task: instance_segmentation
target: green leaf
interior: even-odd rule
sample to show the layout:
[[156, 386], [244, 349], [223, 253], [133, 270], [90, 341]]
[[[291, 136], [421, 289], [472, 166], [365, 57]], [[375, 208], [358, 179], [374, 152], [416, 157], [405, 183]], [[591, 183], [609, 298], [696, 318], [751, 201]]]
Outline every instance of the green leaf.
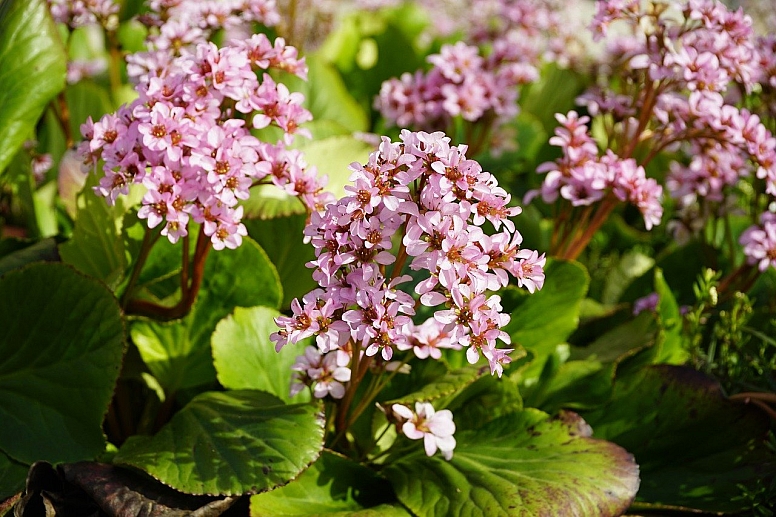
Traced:
[[534, 353], [534, 359], [527, 368], [520, 371], [519, 377], [522, 384], [527, 385], [537, 382], [543, 370], [552, 366], [548, 361], [555, 361], [558, 365], [566, 359], [562, 352], [565, 348], [564, 343], [578, 325], [581, 306], [588, 288], [589, 278], [586, 270], [581, 264], [571, 261], [552, 260], [545, 270], [546, 278], [543, 288], [535, 293], [517, 299], [517, 307], [513, 310], [509, 324], [503, 329], [511, 335], [513, 344], [522, 346]]
[[89, 459], [103, 451], [105, 442], [101, 427], [119, 371], [124, 348], [124, 330], [118, 303], [105, 286], [61, 264], [36, 264], [8, 273], [0, 279], [0, 422], [0, 448], [14, 459], [28, 464], [38, 460], [56, 462]]
[[611, 393], [616, 365], [612, 363], [603, 364], [595, 360], [582, 360], [580, 361], [569, 361], [560, 365], [556, 374], [541, 392], [541, 398], [534, 392], [530, 398], [526, 395], [525, 404], [553, 413], [562, 408], [573, 409], [596, 407], [607, 401]]
[[36, 124], [50, 100], [64, 88], [67, 57], [46, 4], [43, 0], [4, 0], [0, 6], [0, 175], [4, 171], [25, 140], [31, 137]]
[[692, 304], [695, 300], [693, 286], [697, 278], [703, 271], [707, 263], [712, 263], [709, 248], [700, 244], [696, 239], [686, 245], [664, 251], [658, 259], [654, 267], [629, 284], [620, 297], [620, 301], [632, 301], [655, 291], [655, 269], [660, 268], [667, 284], [671, 287], [678, 304]]
[[401, 506], [389, 504], [396, 499], [390, 490], [386, 490], [387, 481], [372, 470], [331, 451], [324, 450], [318, 460], [292, 482], [278, 489], [251, 497], [251, 517], [299, 517], [328, 516], [347, 517], [410, 516]]
[[[369, 109], [383, 82], [393, 77], [398, 77], [404, 72], [413, 72], [423, 67], [424, 63], [415, 48], [414, 43], [405, 32], [399, 23], [385, 18], [382, 13], [361, 11], [344, 20], [341, 28], [326, 43], [321, 52], [324, 57], [337, 66], [350, 93], [365, 109]], [[372, 59], [364, 60], [364, 47], [369, 49]]]
[[1, 501], [19, 492], [24, 488], [26, 475], [28, 470], [28, 467], [13, 460], [0, 451], [0, 501]]
[[456, 427], [458, 431], [477, 429], [496, 419], [523, 409], [523, 402], [516, 383], [507, 377], [499, 378], [489, 375], [483, 375], [455, 396], [445, 407], [454, 412]]
[[396, 403], [405, 405], [409, 405], [419, 401], [429, 402], [452, 395], [474, 382], [481, 376], [488, 371], [488, 366], [468, 366], [449, 371], [443, 375], [424, 385], [419, 389], [399, 398], [386, 403], [391, 404]]
[[315, 121], [321, 121], [325, 120], [335, 122], [349, 133], [368, 130], [367, 116], [364, 110], [351, 95], [337, 71], [318, 54], [313, 53], [306, 56], [306, 63], [308, 67], [308, 80], [304, 81], [294, 76], [284, 76], [284, 81], [290, 90], [301, 92], [305, 97], [304, 105], [312, 114]]
[[418, 516], [453, 515], [523, 516], [528, 515], [585, 515], [608, 516], [620, 515], [627, 509], [638, 489], [638, 468], [629, 453], [614, 444], [589, 437], [590, 429], [575, 413], [564, 413], [559, 420], [548, 420], [548, 415], [537, 410], [530, 409], [500, 417], [478, 430], [456, 433], [458, 443], [451, 461], [444, 460], [439, 454], [427, 458], [420, 442], [416, 452], [405, 455], [383, 471], [393, 486], [400, 501]]
[[105, 114], [115, 110], [108, 91], [91, 80], [82, 80], [75, 84], [68, 86], [65, 91], [65, 95], [70, 114], [71, 133], [77, 141], [81, 138], [80, 126], [90, 117], [96, 122]]
[[769, 425], [768, 417], [755, 407], [728, 400], [723, 395], [719, 385], [710, 378], [690, 368], [667, 365], [655, 365], [617, 380], [611, 401], [597, 410], [583, 413], [595, 430], [595, 436], [612, 441], [632, 452], [641, 467], [642, 484], [636, 501], [658, 506], [675, 506], [710, 512], [737, 512], [745, 509], [744, 502], [736, 498], [741, 494], [737, 484], [752, 486], [756, 480], [776, 476], [776, 454], [768, 450], [764, 441]]
[[524, 110], [534, 115], [543, 125], [546, 132], [551, 135], [558, 122], [554, 118], [556, 113], [566, 113], [576, 107], [575, 99], [585, 88], [584, 82], [585, 78], [578, 73], [570, 69], [563, 69], [554, 63], [548, 63], [541, 71], [539, 81], [531, 85], [521, 99], [520, 104]]
[[[303, 353], [303, 347], [286, 346], [278, 353], [269, 338], [270, 334], [278, 330], [273, 319], [281, 314], [266, 307], [239, 308], [219, 323], [212, 337], [212, 348], [214, 364], [220, 384], [229, 389], [253, 389], [266, 391], [289, 403], [291, 399], [289, 392], [292, 375], [292, 367], [298, 355]], [[305, 400], [295, 397], [295, 401], [300, 402]]]
[[212, 251], [208, 258], [198, 298], [190, 314], [182, 319], [165, 323], [137, 319], [131, 326], [131, 335], [144, 361], [167, 393], [172, 393], [182, 389], [210, 383], [216, 380], [216, 373], [212, 363], [210, 341], [218, 322], [237, 307], [267, 306], [276, 308], [279, 304], [282, 294], [276, 270], [262, 249], [251, 238], [244, 238], [241, 246], [234, 250]]
[[349, 167], [352, 162], [366, 163], [370, 153], [374, 151], [374, 146], [352, 136], [335, 136], [311, 142], [301, 147], [307, 161], [318, 168], [318, 174], [328, 176], [328, 183], [325, 189], [340, 197], [345, 194], [344, 186], [349, 185], [352, 172]]
[[603, 288], [601, 298], [604, 304], [613, 304], [617, 302], [626, 288], [634, 279], [639, 277], [651, 269], [654, 264], [654, 259], [638, 251], [632, 250], [623, 254], [616, 263], [616, 266], [611, 268], [606, 277]]
[[208, 337], [197, 340], [192, 334], [192, 319], [188, 317], [183, 320], [171, 322], [156, 322], [148, 320], [133, 321], [130, 328], [130, 334], [145, 364], [168, 395], [183, 389], [210, 383], [215, 380], [215, 373], [212, 363]]
[[[293, 298], [300, 298], [318, 286], [312, 278], [312, 270], [304, 265], [315, 258], [315, 253], [312, 246], [303, 242], [303, 231], [306, 225], [306, 217], [302, 215], [289, 217], [282, 217], [265, 221], [243, 220], [249, 234], [266, 252], [268, 256], [277, 269], [283, 289], [284, 296], [281, 307], [289, 307]], [[277, 235], [284, 235], [284, 239], [278, 239]]]
[[121, 198], [113, 206], [109, 206], [104, 198], [97, 196], [91, 188], [99, 180], [91, 174], [82, 192], [78, 195], [77, 202], [76, 222], [72, 238], [58, 247], [63, 261], [84, 273], [103, 281], [114, 290], [120, 285], [128, 264], [125, 241], [122, 235], [123, 218], [133, 200]]
[[655, 268], [655, 290], [658, 294], [659, 300], [657, 311], [661, 326], [664, 331], [655, 362], [659, 363], [682, 364], [690, 357], [683, 345], [682, 332], [682, 317], [676, 300], [660, 269]]
[[543, 377], [536, 383], [522, 389], [526, 405], [539, 408], [552, 413], [561, 408], [576, 409], [589, 409], [597, 407], [609, 399], [613, 387], [615, 372], [619, 372], [622, 364], [625, 370], [640, 368], [644, 363], [651, 364], [658, 348], [659, 334], [654, 315], [648, 312], [644, 312], [636, 317], [604, 332], [591, 344], [583, 347], [573, 346], [569, 348], [568, 361], [558, 365], [549, 377]]
[[270, 220], [276, 218], [286, 217], [296, 215], [306, 214], [306, 209], [300, 199], [287, 193], [274, 185], [258, 185], [250, 188], [250, 198], [240, 203], [244, 208], [244, 214], [246, 219]]
[[34, 262], [42, 261], [57, 262], [59, 258], [57, 251], [56, 242], [53, 238], [48, 238], [32, 243], [24, 243], [24, 247], [16, 251], [0, 257], [0, 276], [12, 270]]
[[546, 278], [543, 288], [524, 298], [512, 313], [510, 323], [503, 329], [510, 334], [514, 342], [525, 347], [540, 350], [552, 348], [565, 341], [578, 325], [581, 303], [588, 288], [589, 278], [586, 270], [581, 264], [571, 261], [555, 260], [548, 264], [545, 272]]
[[323, 446], [323, 417], [318, 406], [308, 404], [284, 405], [278, 398], [263, 392], [246, 390], [227, 392], [209, 392], [199, 395], [175, 415], [169, 423], [153, 437], [132, 436], [122, 447], [114, 459], [114, 463], [130, 465], [142, 469], [158, 480], [180, 491], [191, 494], [236, 495], [261, 492], [283, 485], [295, 478], [317, 458]]

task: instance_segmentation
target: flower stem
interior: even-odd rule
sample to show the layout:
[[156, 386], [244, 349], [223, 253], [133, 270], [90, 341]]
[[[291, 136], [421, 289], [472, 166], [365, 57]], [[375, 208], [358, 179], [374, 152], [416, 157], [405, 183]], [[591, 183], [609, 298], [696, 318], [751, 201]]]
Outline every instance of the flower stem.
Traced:
[[181, 318], [189, 312], [198, 294], [204, 274], [204, 268], [207, 256], [212, 247], [209, 239], [204, 235], [204, 225], [200, 230], [195, 248], [195, 252], [191, 272], [191, 279], [188, 286], [184, 286], [180, 300], [175, 306], [167, 307], [143, 300], [132, 300], [128, 302], [125, 309], [127, 313], [146, 316], [161, 321], [167, 321]]
[[144, 236], [139, 253], [126, 288], [122, 296], [122, 308], [126, 309], [129, 303], [141, 271], [154, 245], [158, 239], [161, 233], [147, 227]]

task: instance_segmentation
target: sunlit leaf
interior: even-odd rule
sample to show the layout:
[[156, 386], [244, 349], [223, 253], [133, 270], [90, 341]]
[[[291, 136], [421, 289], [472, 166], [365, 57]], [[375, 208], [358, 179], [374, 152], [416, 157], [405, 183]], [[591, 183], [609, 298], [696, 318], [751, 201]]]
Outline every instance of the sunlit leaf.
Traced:
[[234, 495], [262, 492], [287, 483], [296, 477], [319, 456], [323, 443], [323, 418], [318, 406], [307, 404], [286, 405], [280, 400], [265, 392], [245, 390], [226, 392], [207, 392], [196, 397], [153, 437], [134, 436], [124, 444], [114, 459], [115, 463], [131, 465], [145, 471], [155, 478], [172, 487], [189, 494]]
[[615, 516], [623, 514], [638, 490], [638, 469], [631, 455], [617, 445], [589, 437], [590, 428], [577, 416], [568, 412], [559, 420], [550, 420], [548, 415], [537, 410], [529, 409], [502, 417], [477, 430], [456, 433], [457, 445], [452, 460], [447, 461], [438, 454], [428, 458], [419, 442], [416, 451], [405, 455], [384, 469], [384, 473], [394, 488], [400, 501], [417, 515], [485, 515], [491, 516], [580, 515]]
[[168, 392], [209, 383], [216, 380], [216, 373], [212, 361], [210, 341], [217, 324], [236, 307], [266, 306], [276, 308], [280, 302], [282, 293], [276, 270], [262, 249], [251, 239], [245, 238], [242, 245], [234, 250], [213, 251], [208, 257], [198, 298], [190, 314], [180, 320], [164, 323], [147, 320], [134, 321], [131, 327], [131, 335], [145, 363], [159, 382]]
[[[292, 368], [297, 356], [303, 353], [304, 349], [300, 347], [286, 346], [279, 352], [275, 352], [275, 346], [269, 339], [271, 333], [276, 332], [278, 328], [273, 319], [279, 315], [278, 311], [265, 307], [238, 308], [234, 312], [219, 323], [212, 337], [213, 360], [219, 382], [228, 389], [253, 389], [266, 391], [287, 402], [291, 400], [289, 393], [292, 375]], [[304, 401], [303, 394], [293, 400], [299, 402]]]
[[49, 13], [47, 3], [42, 0], [4, 0], [0, 5], [0, 175], [4, 171], [25, 140], [31, 137], [36, 124], [50, 100], [64, 88], [67, 57], [55, 25]]

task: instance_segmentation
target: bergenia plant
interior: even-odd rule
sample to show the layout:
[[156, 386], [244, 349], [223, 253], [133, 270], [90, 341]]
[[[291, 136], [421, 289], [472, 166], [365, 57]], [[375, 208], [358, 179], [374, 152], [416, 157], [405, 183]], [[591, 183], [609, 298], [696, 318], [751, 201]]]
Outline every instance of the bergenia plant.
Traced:
[[0, 14], [0, 515], [398, 516], [489, 515], [769, 515], [776, 502], [776, 356], [774, 352], [776, 263], [776, 46], [776, 20], [752, 0], [736, 11], [715, 0], [454, 0], [357, 0], [339, 3], [292, 0], [3, 0]]
[[[441, 354], [429, 349], [448, 347], [464, 348], [469, 364], [485, 357], [492, 373], [500, 376], [510, 360], [509, 336], [503, 329], [510, 319], [502, 310], [500, 296], [491, 293], [509, 285], [509, 276], [532, 293], [544, 283], [545, 256], [521, 247], [522, 237], [510, 217], [521, 213], [518, 206], [509, 207], [510, 195], [475, 161], [466, 158], [466, 146], [453, 146], [444, 134], [403, 131], [398, 143], [384, 137], [378, 151], [371, 154], [367, 164], [354, 164], [348, 194], [319, 213], [313, 213], [305, 232], [316, 251], [313, 276], [320, 287], [292, 303], [293, 315], [275, 320], [281, 329], [272, 335], [277, 350], [315, 335], [316, 348], [308, 347], [303, 360], [296, 363], [297, 383], [309, 385], [315, 398], [328, 398], [335, 440], [344, 437], [350, 427], [386, 384], [414, 356], [440, 360]], [[434, 309], [433, 316], [420, 326], [431, 330], [418, 333], [412, 319], [418, 305]], [[367, 372], [371, 372], [370, 388], [356, 397]], [[496, 232], [487, 236], [482, 227], [487, 220]], [[415, 275], [404, 275], [406, 265]], [[443, 449], [447, 457], [452, 449]]]
[[[187, 276], [189, 256], [184, 250], [182, 277], [183, 295], [179, 304], [171, 308], [155, 306], [143, 301], [128, 303], [134, 287], [131, 280], [125, 294], [127, 310], [141, 314], [163, 314], [170, 320], [184, 315], [193, 303], [201, 281], [203, 263], [210, 248], [218, 250], [238, 247], [248, 232], [242, 223], [243, 209], [237, 202], [248, 198], [250, 187], [270, 182], [295, 195], [311, 210], [323, 206], [327, 198], [314, 170], [307, 171], [295, 152], [285, 149], [297, 133], [307, 133], [299, 127], [312, 116], [301, 104], [303, 96], [290, 92], [284, 84], [275, 82], [267, 72], [274, 68], [305, 76], [304, 59], [297, 59], [296, 50], [279, 38], [273, 44], [263, 33], [221, 48], [211, 43], [202, 43], [168, 63], [162, 75], [155, 75], [137, 84], [138, 98], [114, 114], [108, 114], [94, 124], [90, 118], [82, 128], [84, 142], [78, 147], [86, 165], [102, 169], [103, 175], [94, 190], [112, 205], [119, 195], [127, 195], [132, 184], [140, 184], [146, 189], [137, 216], [147, 221], [148, 230], [135, 269], [137, 276], [158, 232], [173, 243], [183, 238], [185, 250], [189, 248], [189, 227], [197, 224], [198, 232], [190, 280]], [[250, 128], [264, 128], [271, 125], [283, 130], [283, 141], [262, 142], [250, 133]]]

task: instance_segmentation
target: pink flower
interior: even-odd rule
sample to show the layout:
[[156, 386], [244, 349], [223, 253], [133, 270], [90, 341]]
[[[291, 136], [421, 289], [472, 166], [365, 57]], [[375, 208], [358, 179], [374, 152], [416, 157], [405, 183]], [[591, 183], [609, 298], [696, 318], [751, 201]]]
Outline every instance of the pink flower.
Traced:
[[776, 267], [776, 216], [772, 213], [766, 212], [761, 215], [760, 225], [755, 225], [750, 227], [744, 231], [740, 238], [740, 243], [744, 248], [744, 254], [749, 264], [756, 265], [760, 271], [764, 271], [770, 267]]
[[351, 380], [351, 370], [347, 367], [350, 357], [345, 353], [335, 351], [323, 355], [316, 347], [307, 347], [303, 355], [298, 357], [292, 368], [295, 373], [290, 393], [292, 397], [300, 392], [305, 386], [312, 386], [314, 397], [320, 399], [329, 396], [335, 399], [341, 399], [345, 393], [345, 384]]
[[409, 408], [400, 404], [394, 404], [391, 408], [394, 414], [405, 421], [401, 427], [402, 433], [412, 440], [423, 439], [426, 456], [433, 456], [438, 449], [446, 460], [452, 459], [454, 449], [456, 445], [456, 441], [453, 435], [456, 429], [451, 411], [446, 409], [437, 412], [430, 403], [416, 402], [414, 412]]

